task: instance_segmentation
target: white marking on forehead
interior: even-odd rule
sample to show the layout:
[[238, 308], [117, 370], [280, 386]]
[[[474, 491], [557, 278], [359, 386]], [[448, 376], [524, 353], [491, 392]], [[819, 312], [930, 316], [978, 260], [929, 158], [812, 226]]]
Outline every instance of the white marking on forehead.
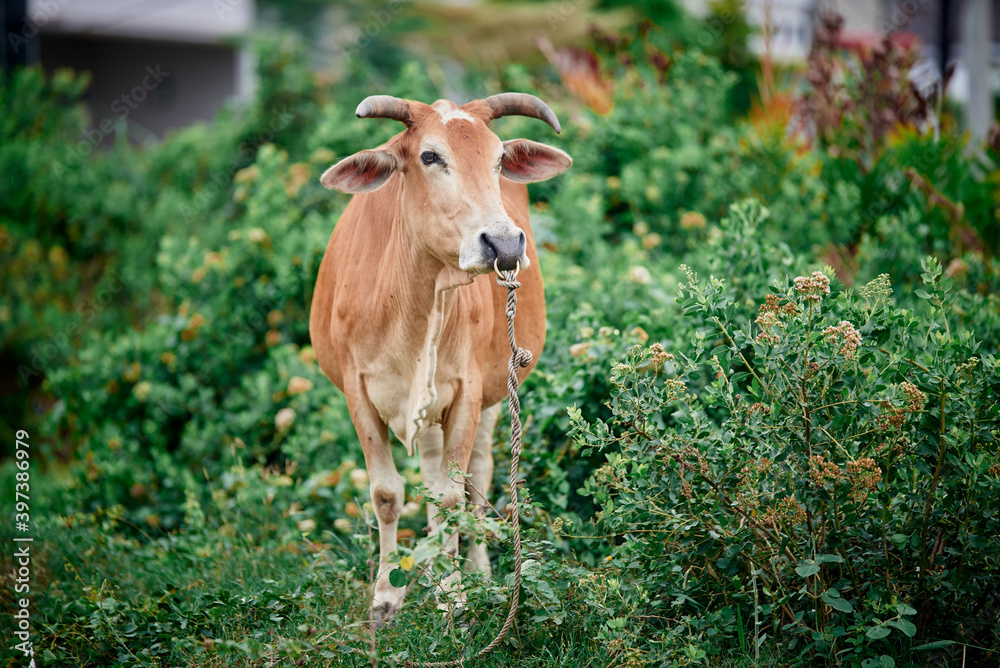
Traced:
[[470, 115], [449, 101], [445, 100], [439, 100], [431, 106], [441, 117], [442, 122], [445, 124], [452, 120], [457, 119], [475, 121]]

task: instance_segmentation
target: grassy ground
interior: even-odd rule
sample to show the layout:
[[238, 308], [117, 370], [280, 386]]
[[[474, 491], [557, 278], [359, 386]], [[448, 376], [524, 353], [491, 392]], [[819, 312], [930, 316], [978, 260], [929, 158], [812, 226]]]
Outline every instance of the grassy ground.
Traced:
[[[283, 665], [341, 666], [392, 665], [403, 659], [438, 660], [455, 658], [487, 644], [499, 630], [506, 613], [506, 588], [502, 577], [471, 590], [469, 610], [457, 619], [437, 610], [437, 601], [432, 590], [414, 587], [397, 619], [372, 636], [368, 622], [372, 558], [378, 539], [360, 518], [351, 533], [317, 530], [304, 534], [286, 512], [266, 504], [207, 513], [205, 528], [160, 535], [153, 529], [129, 525], [113, 513], [65, 516], [36, 513], [42, 519], [34, 534], [31, 595], [36, 655], [44, 666], [260, 666]], [[567, 620], [562, 624], [532, 624], [528, 615], [521, 616], [508, 641], [476, 666], [592, 666], [625, 665], [591, 634]], [[54, 474], [35, 477], [39, 498], [57, 499], [61, 489]], [[1, 586], [9, 592], [14, 564], [5, 553]], [[498, 566], [502, 574], [510, 571], [506, 556]]]

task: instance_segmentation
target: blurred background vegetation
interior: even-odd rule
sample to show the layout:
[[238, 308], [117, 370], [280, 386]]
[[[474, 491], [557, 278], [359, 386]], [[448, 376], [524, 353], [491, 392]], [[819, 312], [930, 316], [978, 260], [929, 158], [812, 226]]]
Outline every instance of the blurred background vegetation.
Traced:
[[[836, 15], [820, 14], [804, 61], [779, 62], [751, 47], [758, 33], [735, 0], [712, 2], [698, 18], [676, 2], [499, 2], [459, 4], [259, 2], [253, 35], [232, 43], [254, 63], [253, 91], [203, 121], [150, 136], [122, 121], [90, 141], [99, 123], [87, 71], [10, 66], [0, 79], [0, 253], [4, 299], [0, 307], [0, 419], [5, 433], [30, 432], [37, 585], [32, 591], [40, 665], [361, 665], [372, 650], [384, 661], [454, 657], [495, 630], [509, 560], [504, 543], [493, 542], [497, 581], [469, 579], [472, 626], [457, 629], [433, 610], [434, 559], [422, 551], [422, 497], [411, 484], [401, 538], [428, 565], [399, 621], [369, 646], [364, 620], [373, 540], [363, 459], [342, 397], [319, 371], [308, 343], [308, 305], [323, 250], [347, 196], [322, 189], [317, 177], [339, 157], [380, 144], [401, 129], [390, 122], [357, 120], [353, 109], [366, 94], [463, 101], [505, 91], [533, 92], [551, 105], [564, 125], [559, 138], [531, 119], [507, 118], [493, 125], [502, 138], [526, 137], [560, 146], [576, 161], [564, 176], [532, 187], [532, 215], [548, 292], [548, 341], [538, 369], [523, 388], [531, 561], [518, 633], [483, 665], [918, 665], [968, 660], [970, 665], [996, 665], [1000, 616], [1000, 464], [997, 349], [1000, 338], [1000, 130], [979, 138], [964, 130], [962, 108], [914, 84], [915, 50], [894, 34], [854, 46]], [[865, 352], [855, 358], [838, 347], [811, 359], [843, 319], [858, 326]], [[815, 270], [832, 280], [822, 311], [793, 284]], [[769, 348], [768, 294], [785, 303], [782, 344]], [[505, 506], [503, 428], [496, 436], [496, 507]], [[1, 476], [9, 490], [17, 473], [12, 439], [4, 440]], [[798, 362], [805, 367], [798, 390], [780, 385]], [[401, 458], [398, 466], [417, 484], [416, 461]], [[799, 432], [816, 423], [827, 435], [815, 442]]]

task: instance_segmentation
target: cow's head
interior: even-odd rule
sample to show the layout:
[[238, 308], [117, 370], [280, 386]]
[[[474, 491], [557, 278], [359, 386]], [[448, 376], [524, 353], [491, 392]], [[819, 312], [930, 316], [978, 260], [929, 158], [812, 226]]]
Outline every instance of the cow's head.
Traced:
[[405, 123], [408, 129], [380, 147], [347, 157], [328, 169], [320, 179], [325, 187], [351, 193], [366, 193], [382, 187], [397, 172], [402, 175], [401, 219], [416, 244], [451, 267], [475, 273], [493, 271], [495, 261], [501, 270], [528, 266], [525, 237], [504, 209], [501, 199], [500, 178], [528, 184], [558, 175], [572, 164], [571, 158], [561, 150], [524, 139], [501, 141], [488, 127], [491, 121], [504, 115], [523, 115], [541, 119], [560, 132], [558, 121], [548, 105], [528, 94], [504, 93], [458, 106], [444, 99], [431, 105], [387, 96], [373, 96], [364, 100], [355, 112], [359, 118], [391, 118]]

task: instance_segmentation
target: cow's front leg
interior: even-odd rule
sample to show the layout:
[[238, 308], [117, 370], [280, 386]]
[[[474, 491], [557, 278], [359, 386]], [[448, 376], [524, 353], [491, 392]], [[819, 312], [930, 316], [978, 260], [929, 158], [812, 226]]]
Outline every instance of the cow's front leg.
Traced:
[[380, 626], [397, 612], [403, 601], [405, 589], [394, 587], [389, 580], [389, 573], [397, 565], [389, 561], [390, 555], [397, 550], [397, 529], [405, 492], [404, 481], [397, 471], [392, 456], [387, 428], [365, 395], [363, 382], [359, 378], [354, 391], [345, 392], [354, 425], [363, 449], [366, 466], [370, 480], [370, 497], [378, 525], [380, 550], [378, 568], [373, 597], [373, 615], [376, 626]]
[[403, 480], [395, 468], [387, 438], [384, 446], [376, 456], [370, 458], [366, 450], [366, 464], [369, 472], [371, 500], [377, 520], [379, 533], [379, 563], [373, 601], [374, 618], [378, 627], [392, 616], [402, 605], [405, 589], [395, 587], [390, 583], [389, 574], [397, 565], [389, 561], [389, 557], [397, 550], [397, 540], [398, 520], [402, 509], [405, 489]]

